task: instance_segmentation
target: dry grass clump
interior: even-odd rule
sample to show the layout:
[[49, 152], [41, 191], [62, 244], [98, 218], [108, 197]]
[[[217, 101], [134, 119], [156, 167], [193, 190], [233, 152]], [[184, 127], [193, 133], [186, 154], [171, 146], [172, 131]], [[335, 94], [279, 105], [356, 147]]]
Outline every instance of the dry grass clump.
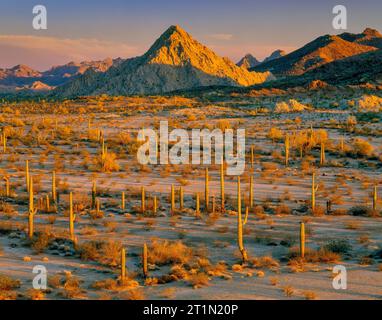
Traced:
[[305, 299], [308, 300], [316, 300], [317, 298], [317, 294], [315, 292], [311, 291], [304, 291], [303, 294]]
[[284, 286], [282, 289], [284, 293], [287, 297], [290, 297], [294, 294], [295, 290], [293, 287], [288, 285], [289, 286]]
[[187, 277], [187, 281], [191, 284], [194, 289], [209, 285], [209, 280], [210, 280], [207, 274], [203, 272], [198, 272], [198, 273], [190, 275]]
[[121, 299], [126, 300], [146, 300], [146, 296], [141, 288], [137, 288], [135, 289], [131, 289], [126, 292], [128, 293], [124, 293], [121, 297]]
[[153, 264], [161, 265], [172, 264], [182, 264], [189, 263], [192, 259], [194, 255], [193, 250], [185, 245], [180, 241], [157, 240], [153, 240], [151, 245], [148, 251], [148, 261]]
[[31, 241], [31, 246], [33, 250], [37, 253], [41, 253], [48, 247], [51, 242], [55, 237], [50, 231], [45, 230], [45, 231], [38, 232], [37, 235], [35, 235]]
[[107, 279], [94, 282], [91, 286], [92, 288], [97, 289], [103, 289], [115, 291], [124, 290], [135, 288], [139, 286], [139, 283], [135, 280], [134, 280], [132, 275], [128, 275], [122, 282], [119, 278], [118, 280], [112, 279]]
[[297, 272], [304, 271], [304, 263], [335, 263], [341, 260], [341, 256], [339, 253], [335, 252], [329, 250], [330, 247], [323, 247], [317, 250], [312, 249], [308, 248], [305, 249], [305, 257], [301, 259], [299, 249], [295, 247], [290, 249], [288, 256], [288, 264], [293, 271]]
[[272, 269], [279, 268], [280, 265], [279, 264], [273, 257], [269, 256], [265, 256], [261, 257], [253, 258], [250, 260], [250, 262], [255, 268], [265, 268]]
[[108, 241], [91, 241], [85, 242], [81, 244], [78, 250], [80, 254], [81, 260], [87, 260], [96, 261], [100, 263], [108, 266], [115, 267], [120, 263], [120, 255], [122, 244], [117, 241], [110, 240]]
[[0, 275], [0, 291], [7, 291], [15, 289], [20, 287], [21, 283], [20, 280], [16, 280], [11, 278], [11, 277], [1, 274]]
[[44, 300], [45, 296], [44, 292], [40, 290], [34, 289], [29, 289], [26, 294], [27, 298], [31, 300]]

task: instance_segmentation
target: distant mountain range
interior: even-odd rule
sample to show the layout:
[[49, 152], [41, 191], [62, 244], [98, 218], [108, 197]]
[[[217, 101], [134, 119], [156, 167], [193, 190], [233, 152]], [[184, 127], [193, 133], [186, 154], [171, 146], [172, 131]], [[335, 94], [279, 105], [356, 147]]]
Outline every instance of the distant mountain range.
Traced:
[[261, 62], [254, 57], [254, 56], [250, 54], [246, 54], [237, 64], [237, 65], [246, 69], [250, 69], [257, 66], [261, 64], [272, 60], [277, 59], [285, 55], [285, 51], [281, 50], [275, 50], [271, 55], [267, 57]]
[[179, 26], [171, 26], [161, 35], [144, 55], [128, 59], [107, 59], [100, 61], [86, 61], [79, 63], [72, 62], [61, 66], [56, 66], [42, 73], [24, 65], [18, 65], [9, 69], [0, 69], [0, 92], [7, 92], [22, 89], [26, 91], [51, 91], [54, 96], [69, 97], [103, 94], [118, 95], [159, 94], [219, 86], [230, 87], [272, 86], [292, 85], [294, 84], [303, 85], [315, 80], [322, 80], [332, 84], [347, 83], [357, 83], [381, 79], [382, 69], [382, 35], [376, 30], [367, 27], [361, 34], [344, 33], [337, 35], [324, 35], [288, 54], [281, 50], [277, 50], [261, 62], [248, 53], [236, 65], [227, 58], [221, 57], [197, 41]]
[[9, 69], [0, 69], [0, 86], [12, 88], [25, 88], [35, 90], [49, 90], [55, 87], [63, 84], [83, 74], [90, 69], [96, 72], [106, 72], [111, 66], [120, 64], [123, 60], [119, 58], [113, 60], [110, 58], [100, 61], [84, 61], [79, 63], [71, 62], [67, 64], [59, 66], [55, 66], [48, 70], [43, 72], [38, 71], [33, 69], [28, 66], [20, 64]]

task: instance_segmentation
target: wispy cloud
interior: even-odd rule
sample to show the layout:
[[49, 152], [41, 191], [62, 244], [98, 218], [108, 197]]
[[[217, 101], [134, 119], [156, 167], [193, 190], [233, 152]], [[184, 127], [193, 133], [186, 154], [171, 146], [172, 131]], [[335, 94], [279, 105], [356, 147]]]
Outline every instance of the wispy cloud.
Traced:
[[34, 68], [41, 70], [47, 69], [54, 65], [66, 63], [70, 61], [77, 61], [101, 59], [108, 57], [121, 57], [125, 58], [137, 55], [142, 53], [139, 48], [126, 44], [87, 38], [83, 39], [69, 39], [50, 37], [46, 37], [26, 35], [0, 35], [0, 67], [9, 67], [18, 64], [27, 64]]
[[219, 34], [210, 34], [206, 37], [217, 40], [223, 40], [227, 41], [232, 39], [233, 37], [233, 35], [231, 34], [221, 33], [217, 33]]

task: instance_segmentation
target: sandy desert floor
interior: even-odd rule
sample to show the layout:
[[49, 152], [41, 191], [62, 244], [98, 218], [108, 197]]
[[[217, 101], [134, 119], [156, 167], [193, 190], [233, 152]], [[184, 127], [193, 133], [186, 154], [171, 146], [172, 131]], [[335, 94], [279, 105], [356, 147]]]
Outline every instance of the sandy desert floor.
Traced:
[[[0, 225], [0, 298], [21, 299], [381, 299], [382, 295], [382, 203], [377, 199], [377, 210], [372, 210], [374, 185], [382, 181], [382, 126], [380, 121], [363, 121], [361, 117], [355, 125], [351, 122], [354, 111], [324, 108], [294, 113], [253, 112], [261, 105], [248, 98], [235, 98], [209, 102], [175, 97], [169, 98], [143, 98], [95, 99], [49, 104], [22, 102], [2, 107], [0, 120], [7, 137], [6, 150], [0, 154], [0, 174], [9, 180], [10, 192], [6, 195], [6, 179], [1, 184]], [[136, 158], [136, 131], [144, 127], [157, 127], [160, 120], [168, 120], [172, 128], [246, 128], [247, 167], [241, 178], [243, 206], [249, 206], [249, 176], [254, 176], [254, 202], [243, 230], [244, 244], [250, 258], [243, 265], [237, 242], [237, 178], [225, 176], [226, 211], [220, 211], [220, 178], [218, 165], [209, 166], [209, 191], [216, 201], [215, 212], [204, 212], [205, 165], [139, 165]], [[36, 207], [34, 238], [28, 239], [28, 199], [25, 164], [27, 159], [34, 184], [34, 203]], [[32, 290], [33, 268], [36, 264], [45, 266], [48, 274], [48, 290]], [[334, 265], [344, 265], [347, 270], [347, 290], [335, 290], [332, 285]], [[70, 239], [68, 210], [69, 192], [73, 193], [74, 203], [76, 244]], [[105, 171], [99, 164], [100, 150], [98, 131], [103, 132], [110, 169]], [[298, 255], [300, 222], [304, 222], [306, 229], [306, 252], [304, 260]], [[121, 247], [126, 249], [127, 281], [119, 282]], [[316, 140], [300, 154], [298, 139], [313, 133]], [[145, 242], [148, 247], [148, 278], [142, 276], [142, 249]], [[52, 171], [56, 173], [59, 202], [57, 206], [51, 200]], [[289, 165], [285, 167], [284, 140], [287, 131], [291, 137]], [[311, 210], [312, 171], [317, 185], [315, 211]], [[170, 192], [172, 183], [176, 191], [176, 211], [170, 212]], [[93, 181], [101, 210], [91, 208]], [[325, 163], [320, 165], [320, 138], [325, 140]], [[200, 193], [201, 214], [195, 212], [195, 194]], [[141, 187], [145, 188], [146, 209], [141, 213]], [[179, 187], [184, 189], [184, 208], [179, 208]], [[158, 198], [158, 211], [153, 213], [153, 196]], [[254, 165], [250, 165], [250, 148], [254, 145]], [[125, 209], [121, 208], [121, 193], [125, 191]], [[333, 205], [329, 213], [325, 208], [328, 200]], [[50, 205], [46, 207], [46, 195]]]

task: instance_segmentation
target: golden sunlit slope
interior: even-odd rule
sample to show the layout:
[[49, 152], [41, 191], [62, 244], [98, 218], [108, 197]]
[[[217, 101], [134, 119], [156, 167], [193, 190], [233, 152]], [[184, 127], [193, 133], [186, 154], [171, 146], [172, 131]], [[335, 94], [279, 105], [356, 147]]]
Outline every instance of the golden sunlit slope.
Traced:
[[157, 94], [179, 90], [191, 89], [198, 87], [218, 85], [223, 86], [247, 86], [264, 82], [275, 78], [268, 72], [261, 73], [251, 72], [237, 66], [227, 58], [220, 57], [211, 50], [194, 39], [186, 32], [178, 26], [171, 26], [161, 35], [144, 55], [136, 58], [130, 59], [102, 74], [97, 75], [92, 72], [87, 73], [57, 90], [59, 94], [66, 96], [88, 95], [104, 93], [113, 94]]

